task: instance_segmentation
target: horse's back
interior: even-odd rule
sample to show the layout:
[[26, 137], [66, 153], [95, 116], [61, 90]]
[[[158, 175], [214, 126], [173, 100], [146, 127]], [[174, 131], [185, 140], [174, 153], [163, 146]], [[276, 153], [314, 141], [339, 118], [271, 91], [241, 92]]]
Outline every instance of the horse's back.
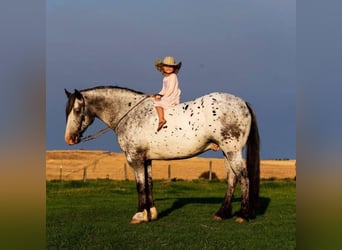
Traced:
[[[147, 130], [143, 131], [145, 135], [149, 134], [146, 139], [153, 156], [158, 155], [155, 159], [164, 155], [164, 159], [172, 155], [179, 157], [190, 157], [204, 151], [212, 148], [212, 144], [218, 144], [224, 152], [235, 152], [241, 150], [247, 141], [251, 126], [252, 116], [246, 102], [241, 98], [232, 94], [224, 92], [213, 92], [192, 100], [181, 103], [171, 108], [165, 110], [165, 117], [167, 122], [163, 129], [156, 134], [155, 129], [156, 123], [149, 129], [150, 133]], [[157, 115], [153, 114], [152, 119], [157, 122]]]
[[213, 92], [197, 98], [193, 100], [184, 102], [179, 105], [199, 104], [202, 108], [206, 107], [203, 105], [215, 105], [216, 103], [220, 103], [223, 105], [227, 104], [229, 106], [245, 105], [245, 101], [241, 98], [232, 94], [224, 92]]
[[197, 119], [200, 117], [204, 117], [208, 121], [214, 121], [219, 119], [228, 118], [235, 118], [236, 121], [241, 119], [244, 120], [245, 118], [251, 116], [245, 101], [241, 98], [232, 94], [223, 92], [214, 92], [197, 98], [191, 101], [184, 102], [176, 106], [173, 110], [175, 110], [179, 115], [189, 113], [190, 111], [190, 117]]

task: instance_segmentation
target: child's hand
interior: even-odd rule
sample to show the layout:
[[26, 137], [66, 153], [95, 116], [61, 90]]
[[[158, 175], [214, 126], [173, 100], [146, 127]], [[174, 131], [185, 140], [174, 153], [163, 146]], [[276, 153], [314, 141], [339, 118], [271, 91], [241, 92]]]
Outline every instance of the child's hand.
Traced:
[[150, 94], [150, 97], [154, 98], [155, 101], [160, 101], [162, 97], [162, 95], [158, 94]]

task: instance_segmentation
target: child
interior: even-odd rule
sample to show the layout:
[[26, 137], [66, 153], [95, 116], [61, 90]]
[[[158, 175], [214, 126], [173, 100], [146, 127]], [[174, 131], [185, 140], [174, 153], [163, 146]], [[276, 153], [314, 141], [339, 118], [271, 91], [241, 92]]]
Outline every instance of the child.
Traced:
[[157, 130], [158, 132], [167, 122], [164, 117], [164, 109], [169, 108], [176, 105], [180, 103], [180, 98], [181, 90], [179, 89], [178, 82], [177, 74], [182, 64], [180, 61], [177, 65], [173, 56], [166, 56], [162, 62], [159, 60], [156, 61], [155, 64], [156, 69], [161, 72], [164, 76], [163, 81], [163, 85], [161, 91], [157, 94], [151, 94], [151, 97], [153, 97], [155, 102], [154, 106], [155, 105], [159, 119], [159, 122]]
[[[163, 82], [162, 90], [157, 94], [152, 94], [149, 96], [153, 97], [159, 120], [157, 131], [161, 130], [166, 123], [167, 122], [164, 117], [164, 109], [174, 106], [180, 103], [180, 98], [181, 90], [179, 89], [178, 82], [177, 74], [181, 67], [182, 63], [180, 61], [177, 65], [173, 56], [167, 56], [163, 59], [163, 63], [159, 60], [156, 61], [155, 64], [156, 69], [164, 75]], [[220, 149], [218, 145], [212, 142], [211, 147], [212, 150], [217, 151]]]

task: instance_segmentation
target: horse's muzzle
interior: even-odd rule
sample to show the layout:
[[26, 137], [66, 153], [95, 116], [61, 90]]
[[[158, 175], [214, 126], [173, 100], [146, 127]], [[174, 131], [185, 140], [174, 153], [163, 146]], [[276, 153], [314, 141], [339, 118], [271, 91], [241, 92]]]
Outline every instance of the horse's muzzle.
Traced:
[[81, 135], [79, 134], [74, 134], [70, 135], [66, 135], [65, 137], [65, 140], [68, 145], [72, 145], [77, 144], [81, 141]]

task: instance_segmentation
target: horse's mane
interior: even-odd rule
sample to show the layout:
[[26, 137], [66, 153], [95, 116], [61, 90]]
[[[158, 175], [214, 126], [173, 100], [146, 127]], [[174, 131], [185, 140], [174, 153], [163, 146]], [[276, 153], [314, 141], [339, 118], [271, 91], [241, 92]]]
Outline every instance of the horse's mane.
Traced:
[[145, 93], [131, 89], [129, 88], [117, 86], [97, 86], [95, 87], [89, 88], [81, 90], [81, 92], [83, 91], [87, 91], [99, 89], [116, 89], [125, 90], [139, 94], [145, 94]]
[[[81, 90], [79, 91], [82, 92], [94, 90], [101, 89], [118, 89], [128, 91], [139, 94], [145, 94], [145, 93], [131, 89], [125, 87], [115, 86], [98, 86], [94, 87]], [[71, 112], [75, 99], [76, 98], [74, 93], [72, 93], [69, 97], [67, 102], [66, 105], [65, 111], [66, 115], [66, 120], [67, 118], [69, 113]]]

